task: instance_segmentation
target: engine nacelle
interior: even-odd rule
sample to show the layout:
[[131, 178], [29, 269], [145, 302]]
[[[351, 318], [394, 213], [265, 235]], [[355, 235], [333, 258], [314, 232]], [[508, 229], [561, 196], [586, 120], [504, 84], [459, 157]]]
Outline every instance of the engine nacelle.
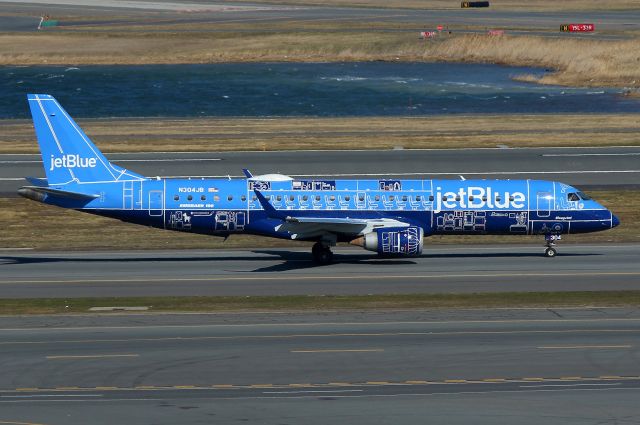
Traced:
[[384, 228], [378, 229], [352, 241], [351, 244], [357, 245], [371, 251], [377, 252], [382, 255], [415, 256], [422, 255], [424, 230], [420, 227], [413, 226], [404, 228]]

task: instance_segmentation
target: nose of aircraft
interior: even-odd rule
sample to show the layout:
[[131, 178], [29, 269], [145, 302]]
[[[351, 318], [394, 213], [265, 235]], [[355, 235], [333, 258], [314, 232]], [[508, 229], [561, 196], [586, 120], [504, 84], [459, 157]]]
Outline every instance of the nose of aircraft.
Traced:
[[612, 214], [612, 216], [611, 227], [613, 228], [619, 225], [620, 223], [620, 221], [617, 216], [616, 216]]

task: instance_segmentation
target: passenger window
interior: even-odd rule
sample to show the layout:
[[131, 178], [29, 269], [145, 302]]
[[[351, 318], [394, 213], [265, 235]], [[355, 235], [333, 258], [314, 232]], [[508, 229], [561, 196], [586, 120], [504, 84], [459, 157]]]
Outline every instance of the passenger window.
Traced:
[[487, 200], [487, 196], [485, 195], [483, 196], [482, 197], [482, 201], [486, 202]]
[[418, 194], [415, 198], [417, 202], [421, 202], [421, 196], [419, 195]]
[[513, 202], [514, 200], [514, 196], [509, 196], [509, 201]]
[[233, 196], [231, 195], [229, 195], [227, 199], [229, 200], [227, 201], [232, 201], [233, 200]]
[[316, 201], [320, 201], [320, 197], [321, 198], [319, 195], [316, 195], [315, 198]]
[[578, 193], [569, 193], [567, 194], [568, 198], [568, 201], [579, 201], [580, 199], [580, 197], [576, 194]]
[[187, 200], [190, 201], [193, 199], [192, 195], [188, 195]]
[[247, 199], [245, 195], [242, 195], [241, 197], [241, 201], [243, 201], [243, 202], [247, 200], [245, 199]]
[[402, 201], [405, 202], [406, 202], [408, 198], [407, 197], [405, 194], [403, 197], [402, 195]]
[[335, 196], [333, 195], [332, 194], [329, 198], [330, 201], [334, 201], [335, 200]]
[[455, 200], [459, 202], [461, 199], [460, 195], [457, 195], [455, 198]]
[[218, 195], [214, 195], [214, 200], [215, 202], [219, 201], [220, 197]]
[[267, 201], [270, 201], [271, 199], [271, 195], [267, 195], [266, 198]]
[[345, 200], [348, 201], [350, 201], [350, 196], [346, 195], [348, 196], [345, 196]]
[[395, 196], [394, 195], [390, 195], [389, 198], [390, 201], [394, 201], [395, 200]]
[[375, 195], [375, 201], [379, 201], [380, 200], [380, 196], [379, 195]]
[[433, 202], [434, 200], [434, 196], [432, 195], [430, 195], [428, 199], [429, 199], [430, 202]]
[[304, 195], [302, 199], [304, 200], [302, 201], [307, 201], [308, 199], [308, 195]]
[[282, 199], [281, 195], [277, 195], [276, 198], [277, 201], [281, 201]]
[[257, 200], [257, 196], [255, 195], [252, 196], [252, 201], [256, 201]]
[[290, 201], [294, 201], [294, 196], [292, 195], [290, 195], [289, 198]]
[[177, 195], [175, 195], [173, 199], [176, 201], [179, 201], [180, 197]]
[[470, 195], [468, 199], [470, 200], [468, 201], [474, 201], [474, 196]]
[[359, 194], [358, 199], [360, 202], [364, 201], [365, 198], [364, 195], [360, 195]]
[[201, 200], [204, 201], [206, 200], [206, 195], [201, 195]]
[[501, 202], [501, 198], [498, 194], [495, 199], [497, 203], [498, 202]]

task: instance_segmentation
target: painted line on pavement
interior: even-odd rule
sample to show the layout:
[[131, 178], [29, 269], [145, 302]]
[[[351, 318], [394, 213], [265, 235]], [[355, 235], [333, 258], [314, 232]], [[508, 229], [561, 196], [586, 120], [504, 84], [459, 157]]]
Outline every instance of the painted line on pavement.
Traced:
[[64, 355], [46, 356], [46, 359], [50, 360], [67, 359], [87, 359], [106, 358], [139, 357], [139, 354], [106, 354], [102, 355]]
[[631, 348], [633, 345], [578, 345], [574, 346], [539, 346], [535, 348], [540, 349], [556, 349], [560, 350], [583, 349], [612, 349]]
[[317, 350], [290, 350], [291, 353], [335, 353], [356, 352], [383, 352], [385, 349], [319, 349]]
[[173, 278], [165, 278], [154, 276], [150, 276], [146, 278], [108, 279], [29, 280], [3, 280], [0, 284], [50, 284], [73, 283], [142, 283], [155, 284], [159, 282], [214, 282], [237, 281], [282, 281], [315, 280], [369, 280], [373, 278], [378, 279], [445, 279], [468, 278], [510, 278], [517, 277], [522, 278], [557, 277], [567, 277], [586, 276], [590, 277], [601, 276], [640, 276], [640, 272], [597, 272], [569, 272], [529, 273], [523, 274], [523, 272], [513, 273], [440, 274], [426, 275], [377, 275], [373, 273], [369, 275], [336, 275], [328, 276], [324, 275], [282, 276], [225, 277], [211, 277], [207, 276], [186, 278], [177, 277]]

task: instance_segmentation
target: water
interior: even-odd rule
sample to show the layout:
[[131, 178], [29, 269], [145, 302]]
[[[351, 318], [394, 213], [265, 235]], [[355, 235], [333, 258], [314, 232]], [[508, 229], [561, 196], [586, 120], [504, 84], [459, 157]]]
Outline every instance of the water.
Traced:
[[365, 62], [361, 63], [272, 63], [181, 65], [47, 67], [0, 67], [0, 118], [27, 118], [29, 114], [26, 99], [26, 93], [45, 93], [54, 95], [75, 117], [143, 116], [341, 116], [418, 115], [475, 113], [634, 112], [639, 110], [640, 100], [621, 97], [619, 89], [570, 88], [515, 82], [510, 78], [522, 74], [542, 75], [544, 71], [539, 69], [470, 64]]

